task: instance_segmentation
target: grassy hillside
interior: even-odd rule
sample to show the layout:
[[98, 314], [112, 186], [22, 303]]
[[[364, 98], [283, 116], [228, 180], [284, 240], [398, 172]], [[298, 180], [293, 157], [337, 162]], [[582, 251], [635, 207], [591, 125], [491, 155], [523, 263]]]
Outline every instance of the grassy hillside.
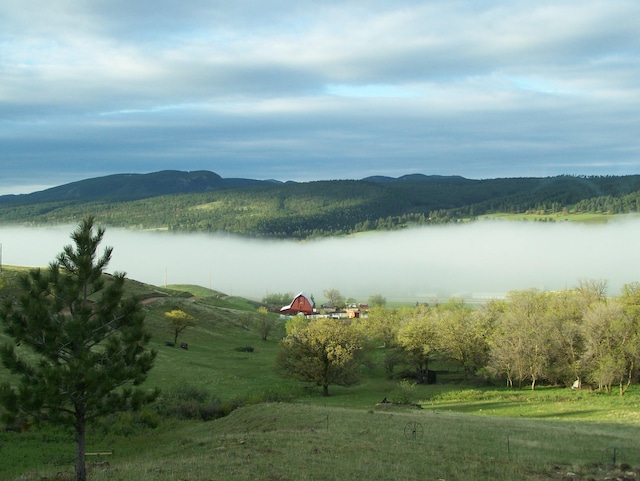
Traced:
[[[636, 435], [640, 422], [640, 392], [636, 386], [624, 396], [595, 394], [564, 389], [506, 390], [499, 387], [473, 388], [454, 372], [441, 372], [438, 385], [417, 385], [411, 396], [423, 409], [377, 406], [380, 400], [400, 397], [399, 378], [389, 378], [378, 365], [365, 367], [361, 384], [350, 388], [331, 387], [331, 397], [322, 398], [317, 387], [279, 378], [273, 371], [273, 357], [283, 331], [281, 322], [273, 336], [263, 342], [251, 323], [256, 315], [254, 303], [192, 285], [170, 286], [166, 289], [131, 281], [127, 283], [128, 292], [144, 298], [148, 326], [153, 334], [151, 345], [159, 354], [146, 385], [163, 389], [159, 402], [139, 414], [123, 413], [90, 428], [87, 451], [113, 450], [114, 455], [91, 461], [91, 480], [209, 481], [214, 479], [283, 481], [288, 480], [422, 480], [427, 479], [470, 480], [602, 479], [612, 472], [613, 460], [640, 467], [640, 441]], [[74, 445], [71, 432], [37, 426], [26, 432], [0, 432], [0, 479], [28, 481], [60, 479], [72, 470]], [[163, 314], [177, 307], [197, 317], [197, 325], [179, 337], [188, 344], [188, 350], [164, 345], [171, 338]], [[169, 414], [164, 407], [182, 398], [177, 407], [187, 412], [197, 402], [230, 408], [240, 406], [224, 418], [206, 421]], [[4, 267], [2, 275], [3, 295], [10, 291], [16, 270]], [[0, 381], [8, 378], [8, 373], [0, 367]]]
[[[95, 463], [91, 469], [90, 480], [147, 480], [169, 481], [186, 480], [311, 480], [315, 481], [364, 479], [372, 481], [401, 480], [485, 480], [602, 479], [611, 472], [612, 446], [619, 446], [617, 464], [625, 458], [622, 446], [637, 446], [636, 427], [586, 424], [512, 418], [491, 418], [427, 411], [370, 411], [302, 404], [272, 404], [242, 407], [227, 417], [210, 423], [182, 422], [155, 429], [152, 436], [140, 434], [118, 439], [102, 438], [100, 446], [112, 447], [117, 442], [113, 457], [101, 459], [109, 464]], [[404, 435], [407, 424], [423, 428], [422, 436]], [[39, 479], [40, 472], [33, 471], [23, 476], [3, 479]], [[62, 462], [68, 455], [61, 451], [57, 458]], [[56, 472], [64, 472], [66, 467], [61, 463]]]

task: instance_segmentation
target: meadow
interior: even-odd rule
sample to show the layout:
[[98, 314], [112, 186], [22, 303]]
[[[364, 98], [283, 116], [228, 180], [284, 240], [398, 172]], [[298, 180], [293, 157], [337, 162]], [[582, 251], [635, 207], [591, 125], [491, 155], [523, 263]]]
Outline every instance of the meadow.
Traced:
[[[148, 326], [153, 334], [151, 347], [159, 353], [146, 385], [162, 389], [158, 402], [138, 413], [120, 413], [89, 427], [87, 452], [113, 452], [110, 456], [89, 457], [90, 480], [157, 480], [161, 481], [260, 480], [496, 480], [603, 479], [625, 462], [627, 472], [640, 465], [640, 391], [636, 385], [623, 396], [551, 387], [536, 389], [507, 389], [501, 386], [472, 386], [448, 366], [441, 366], [437, 385], [414, 385], [409, 389], [375, 363], [363, 369], [361, 383], [348, 389], [331, 385], [329, 398], [321, 397], [319, 388], [278, 377], [273, 368], [273, 360], [283, 329], [282, 320], [265, 342], [254, 329], [255, 303], [198, 287], [183, 285], [160, 288], [131, 281], [128, 289], [145, 299]], [[21, 432], [0, 432], [0, 479], [10, 481], [68, 480], [73, 468], [74, 445], [72, 432], [44, 425]], [[172, 339], [163, 314], [173, 308], [183, 309], [197, 318], [197, 325], [179, 336], [189, 349], [165, 346]], [[383, 398], [410, 400], [410, 405], [380, 405]], [[4, 289], [11, 288], [11, 270], [3, 270]], [[8, 379], [8, 373], [0, 367], [0, 381]]]

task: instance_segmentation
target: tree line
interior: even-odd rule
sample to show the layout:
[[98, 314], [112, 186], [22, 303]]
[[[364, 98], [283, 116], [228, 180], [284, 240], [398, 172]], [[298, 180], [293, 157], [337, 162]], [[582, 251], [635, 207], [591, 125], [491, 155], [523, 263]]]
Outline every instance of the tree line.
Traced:
[[356, 382], [361, 365], [375, 347], [382, 347], [385, 353], [382, 362], [390, 375], [401, 366], [409, 367], [410, 376], [418, 382], [426, 382], [433, 363], [457, 365], [468, 380], [504, 384], [509, 387], [529, 385], [532, 390], [541, 384], [568, 386], [588, 385], [600, 391], [611, 392], [615, 387], [622, 395], [640, 376], [640, 283], [625, 284], [618, 298], [606, 297], [606, 281], [584, 281], [576, 289], [547, 292], [534, 290], [512, 291], [504, 299], [491, 301], [476, 310], [457, 298], [435, 306], [419, 305], [414, 307], [390, 308], [380, 305], [371, 309], [368, 316], [347, 321], [336, 319], [293, 319], [287, 326], [287, 335], [282, 341], [275, 365], [283, 375], [317, 383], [326, 395], [331, 384], [348, 386]]

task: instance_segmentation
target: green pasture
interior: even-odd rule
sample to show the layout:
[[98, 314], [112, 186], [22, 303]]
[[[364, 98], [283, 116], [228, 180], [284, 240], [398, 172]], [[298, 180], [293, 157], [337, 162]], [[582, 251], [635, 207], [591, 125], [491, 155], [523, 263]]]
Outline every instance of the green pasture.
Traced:
[[570, 222], [589, 224], [603, 224], [609, 222], [618, 221], [630, 217], [637, 217], [637, 214], [608, 214], [591, 212], [579, 213], [535, 213], [521, 213], [517, 214], [499, 213], [479, 216], [478, 219], [483, 220], [502, 220], [515, 221]]
[[[91, 481], [134, 481], [289, 480], [527, 480], [560, 479], [572, 472], [571, 479], [595, 479], [615, 462], [640, 467], [640, 389], [635, 385], [624, 396], [570, 390], [566, 388], [508, 389], [501, 386], [473, 386], [449, 366], [433, 366], [438, 372], [438, 384], [401, 387], [399, 376], [391, 376], [375, 363], [363, 368], [361, 384], [348, 388], [330, 386], [330, 397], [323, 398], [318, 387], [280, 378], [273, 370], [273, 358], [284, 331], [282, 319], [268, 340], [263, 341], [252, 324], [257, 314], [253, 303], [195, 286], [169, 286], [165, 289], [133, 282], [127, 285], [131, 293], [146, 299], [147, 324], [153, 336], [150, 346], [159, 353], [146, 385], [163, 391], [158, 402], [139, 413], [122, 413], [89, 427], [87, 452], [112, 451], [114, 455], [88, 459]], [[63, 480], [73, 469], [74, 444], [72, 432], [44, 425], [21, 432], [0, 432], [0, 480], [19, 481]], [[188, 349], [164, 345], [172, 339], [163, 314], [177, 307], [196, 317], [197, 325], [181, 334], [178, 341], [188, 343]], [[176, 406], [185, 411], [199, 404], [215, 405], [229, 415], [215, 419], [167, 415], [166, 408], [179, 393], [194, 393]], [[410, 405], [379, 405], [382, 398], [393, 401], [409, 396]], [[11, 269], [4, 269], [1, 279], [11, 285]], [[0, 367], [0, 381], [10, 379], [7, 371]]]
[[[362, 409], [326, 406], [320, 402], [251, 404], [239, 408], [226, 417], [210, 422], [168, 420], [156, 428], [141, 428], [127, 436], [110, 434], [90, 436], [88, 449], [113, 450], [113, 455], [89, 461], [90, 479], [131, 481], [151, 479], [160, 481], [189, 480], [319, 480], [508, 480], [570, 479], [555, 475], [573, 473], [572, 479], [594, 479], [594, 472], [610, 470], [613, 463], [640, 464], [636, 425], [598, 422], [575, 422], [500, 416], [490, 417], [441, 412], [437, 409], [377, 408]], [[1, 435], [3, 459], [12, 459], [13, 471], [3, 468], [2, 479], [13, 480], [56, 479], [57, 473], [70, 473], [73, 457], [73, 446], [62, 432], [43, 431]]]

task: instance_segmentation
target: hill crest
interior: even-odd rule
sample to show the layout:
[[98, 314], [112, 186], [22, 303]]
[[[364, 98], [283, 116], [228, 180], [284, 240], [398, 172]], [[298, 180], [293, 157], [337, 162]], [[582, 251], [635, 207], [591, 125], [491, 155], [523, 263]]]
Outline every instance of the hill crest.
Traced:
[[213, 172], [169, 170], [147, 174], [118, 174], [79, 181], [35, 193], [0, 197], [0, 223], [72, 224], [85, 215], [93, 215], [99, 223], [112, 226], [181, 231], [222, 232], [244, 236], [304, 239], [325, 236], [337, 236], [373, 230], [391, 230], [408, 226], [457, 222], [495, 214], [519, 214], [543, 216], [545, 221], [555, 221], [559, 215], [594, 213], [601, 216], [640, 212], [640, 175], [596, 177], [564, 176], [537, 178], [511, 178], [472, 180], [457, 176], [410, 174], [399, 177], [372, 176], [359, 180], [333, 180], [302, 182], [224, 178]]
[[0, 203], [18, 203], [22, 205], [47, 202], [78, 201], [86, 202], [98, 200], [121, 201], [130, 201], [165, 195], [178, 194], [199, 193], [225, 189], [242, 188], [260, 185], [278, 183], [272, 180], [264, 181], [240, 178], [223, 178], [216, 173], [204, 170], [192, 171], [165, 170], [146, 174], [134, 173], [128, 173], [116, 174], [77, 181], [28, 194], [10, 195], [0, 196]]

